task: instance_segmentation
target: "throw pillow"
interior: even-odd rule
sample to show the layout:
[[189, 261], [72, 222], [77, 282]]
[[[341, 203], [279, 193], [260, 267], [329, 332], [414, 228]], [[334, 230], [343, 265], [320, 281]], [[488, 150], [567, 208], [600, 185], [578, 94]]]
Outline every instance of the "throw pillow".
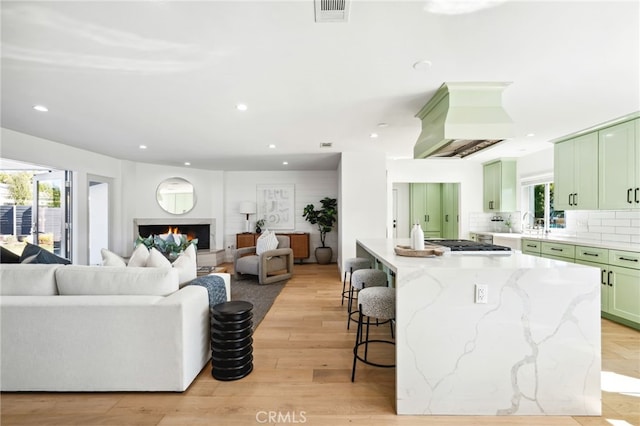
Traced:
[[14, 264], [20, 263], [20, 256], [9, 250], [1, 246], [0, 247], [0, 263], [5, 264], [13, 263]]
[[278, 241], [276, 236], [274, 232], [270, 231], [265, 231], [258, 239], [256, 245], [256, 254], [259, 255], [269, 250], [277, 249], [278, 245]]
[[190, 244], [178, 258], [174, 261], [172, 265], [174, 269], [178, 270], [179, 276], [179, 284], [183, 285], [197, 277], [197, 256], [194, 244]]
[[[21, 263], [30, 264], [72, 264], [69, 260], [62, 257], [56, 255], [38, 246], [28, 243], [21, 257]], [[25, 252], [28, 252], [27, 256], [25, 256]]]
[[148, 267], [172, 268], [171, 262], [159, 251], [155, 248], [151, 248], [149, 251], [149, 255], [145, 265]]
[[134, 250], [128, 262], [127, 266], [134, 267], [142, 267], [146, 266], [150, 253], [148, 248], [143, 244], [139, 244]]
[[109, 249], [101, 249], [102, 261], [102, 266], [117, 267], [125, 267], [126, 263], [124, 259], [118, 255], [108, 250]]

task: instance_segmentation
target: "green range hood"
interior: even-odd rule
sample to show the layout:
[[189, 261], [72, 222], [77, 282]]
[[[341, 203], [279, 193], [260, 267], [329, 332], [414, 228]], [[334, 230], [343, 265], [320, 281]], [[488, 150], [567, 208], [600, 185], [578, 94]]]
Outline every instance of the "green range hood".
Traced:
[[435, 158], [463, 158], [499, 143], [516, 135], [513, 122], [502, 106], [502, 92], [511, 83], [501, 82], [448, 82], [443, 84], [436, 93], [416, 115], [422, 122], [422, 130], [414, 149], [414, 158], [419, 159], [430, 157]]

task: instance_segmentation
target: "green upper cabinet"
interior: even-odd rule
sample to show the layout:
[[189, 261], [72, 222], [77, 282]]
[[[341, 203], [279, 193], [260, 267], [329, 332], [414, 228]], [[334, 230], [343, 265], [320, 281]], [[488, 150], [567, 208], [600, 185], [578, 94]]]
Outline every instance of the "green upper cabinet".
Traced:
[[515, 211], [516, 207], [516, 160], [498, 160], [484, 165], [483, 174], [484, 183], [483, 200], [483, 210], [486, 212], [508, 212]]
[[458, 201], [458, 183], [442, 183], [442, 238], [451, 239], [458, 239], [458, 226], [459, 222]]
[[411, 221], [411, 226], [416, 223], [420, 224], [427, 237], [441, 237], [442, 208], [441, 189], [442, 184], [438, 183], [412, 183], [410, 186], [410, 199]]
[[558, 210], [569, 210], [573, 209], [588, 210], [594, 210], [598, 208], [598, 137], [597, 133], [590, 133], [554, 145], [554, 183], [555, 187], [554, 208]]
[[640, 208], [640, 118], [597, 131], [599, 140], [599, 209], [617, 209]]

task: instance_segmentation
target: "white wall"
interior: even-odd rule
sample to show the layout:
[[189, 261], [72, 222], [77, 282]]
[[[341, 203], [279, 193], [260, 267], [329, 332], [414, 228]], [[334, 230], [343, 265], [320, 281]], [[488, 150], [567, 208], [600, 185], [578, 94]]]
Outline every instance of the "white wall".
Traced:
[[[302, 216], [304, 208], [307, 204], [314, 204], [317, 210], [320, 206], [319, 201], [325, 197], [338, 198], [338, 173], [333, 171], [231, 171], [224, 174], [224, 200], [223, 198], [225, 231], [223, 248], [227, 249], [227, 261], [232, 261], [232, 251], [236, 244], [236, 234], [245, 231], [245, 216], [239, 213], [239, 204], [243, 201], [256, 201], [256, 186], [260, 184], [294, 184], [295, 198], [295, 227], [294, 231], [310, 233], [310, 258], [305, 261], [315, 262], [314, 251], [316, 247], [321, 246], [320, 237], [317, 227], [307, 222]], [[333, 262], [338, 254], [338, 231], [336, 227], [333, 232], [327, 233], [326, 244], [333, 248]], [[255, 227], [256, 215], [250, 215], [251, 230]], [[343, 219], [338, 213], [338, 223]]]
[[[468, 238], [470, 216], [472, 212], [482, 211], [483, 187], [483, 171], [481, 163], [472, 162], [454, 159], [405, 159], [401, 160], [387, 160], [388, 180], [388, 196], [391, 200], [391, 193], [394, 183], [426, 182], [440, 183], [459, 183], [460, 238]], [[387, 225], [388, 229], [392, 229], [392, 207], [390, 202], [388, 206]]]
[[[342, 153], [339, 167], [340, 173], [340, 195], [338, 201], [340, 220], [340, 251], [338, 263], [342, 272], [344, 261], [356, 256], [356, 238], [385, 238], [387, 234], [386, 224], [389, 217], [392, 201], [391, 190], [387, 191], [386, 168], [386, 159], [383, 153], [372, 152], [364, 153], [359, 152], [355, 153]], [[393, 234], [389, 232], [389, 237]]]
[[[216, 248], [220, 249], [224, 247], [224, 173], [220, 171], [215, 171], [196, 169], [185, 167], [175, 167], [142, 163], [133, 163], [131, 167], [126, 169], [124, 176], [125, 182], [132, 182], [130, 193], [136, 196], [132, 199], [133, 207], [126, 215], [126, 229], [131, 245], [131, 249], [136, 236], [133, 232], [133, 219], [138, 218], [156, 219], [160, 218], [203, 219], [216, 219], [215, 240]], [[159, 184], [164, 180], [173, 177], [182, 177], [193, 184], [196, 198], [194, 208], [186, 214], [175, 215], [165, 212], [156, 201], [156, 191]]]

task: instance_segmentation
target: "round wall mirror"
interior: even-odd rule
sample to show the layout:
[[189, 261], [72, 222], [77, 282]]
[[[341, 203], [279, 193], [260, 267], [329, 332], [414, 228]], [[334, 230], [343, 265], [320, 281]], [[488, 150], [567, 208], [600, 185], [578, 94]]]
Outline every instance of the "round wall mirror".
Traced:
[[161, 208], [167, 212], [173, 214], [184, 214], [192, 210], [195, 204], [196, 199], [193, 185], [188, 181], [182, 178], [177, 177], [173, 177], [167, 179], [160, 183], [157, 189], [156, 194], [157, 201]]

